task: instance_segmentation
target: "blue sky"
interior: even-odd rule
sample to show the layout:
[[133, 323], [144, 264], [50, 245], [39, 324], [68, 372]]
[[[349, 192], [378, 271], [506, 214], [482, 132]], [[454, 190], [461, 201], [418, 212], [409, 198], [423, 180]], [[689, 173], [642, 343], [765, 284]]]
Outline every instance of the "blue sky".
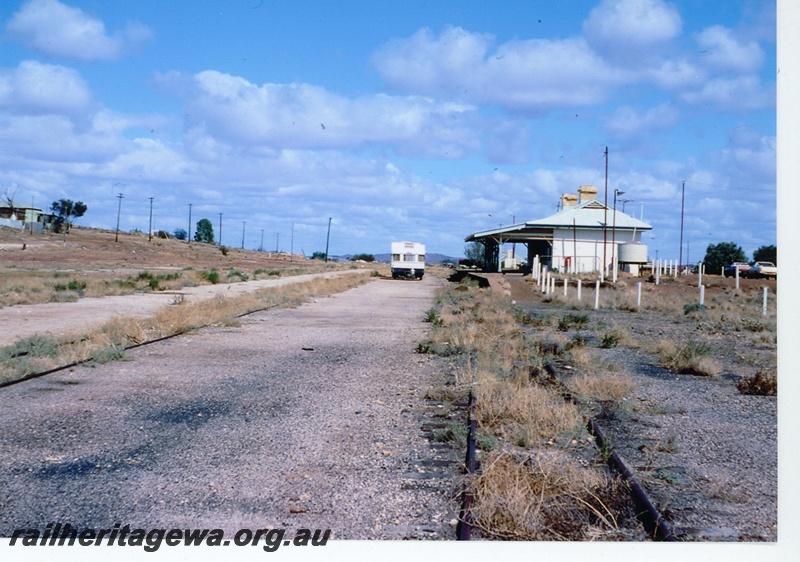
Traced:
[[0, 193], [13, 193], [17, 203], [47, 207], [59, 197], [84, 201], [89, 209], [78, 225], [115, 228], [119, 193], [123, 194], [120, 228], [147, 230], [152, 196], [156, 229], [188, 228], [190, 202], [193, 222], [208, 217], [217, 231], [221, 212], [223, 244], [250, 248], [281, 249], [307, 253], [323, 250], [331, 217], [331, 254], [387, 252], [391, 240], [425, 241], [429, 252], [463, 256], [464, 237], [473, 232], [555, 213], [560, 195], [588, 183], [604, 189], [604, 147], [609, 149], [609, 203], [615, 188], [625, 192], [626, 211], [655, 227], [645, 240], [653, 257], [678, 258], [681, 182], [686, 181], [684, 259], [699, 260], [710, 242], [735, 241], [750, 255], [759, 246], [776, 243], [776, 3], [759, 0], [692, 1], [612, 0], [557, 2], [507, 1], [320, 1], [220, 0], [124, 2], [35, 0], [4, 2], [0, 8]]

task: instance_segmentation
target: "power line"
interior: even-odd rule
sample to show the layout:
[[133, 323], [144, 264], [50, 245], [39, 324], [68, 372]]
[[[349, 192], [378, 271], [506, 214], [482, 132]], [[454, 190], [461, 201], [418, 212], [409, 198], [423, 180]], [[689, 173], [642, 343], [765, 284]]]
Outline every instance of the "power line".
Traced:
[[753, 191], [776, 191], [770, 188], [747, 187], [729, 186], [700, 182], [692, 180], [684, 180], [686, 183], [700, 185], [725, 189], [742, 190]]

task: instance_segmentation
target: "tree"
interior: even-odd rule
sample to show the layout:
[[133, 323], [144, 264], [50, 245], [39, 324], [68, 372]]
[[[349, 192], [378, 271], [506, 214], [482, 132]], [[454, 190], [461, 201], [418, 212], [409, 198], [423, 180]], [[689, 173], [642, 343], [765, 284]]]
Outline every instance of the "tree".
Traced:
[[375, 256], [371, 254], [361, 253], [363, 254], [359, 254], [352, 256], [351, 261], [355, 261], [374, 262], [375, 260]]
[[316, 251], [312, 253], [311, 259], [315, 259], [324, 260], [326, 259], [326, 253], [321, 251]]
[[763, 261], [770, 262], [777, 265], [777, 249], [775, 245], [771, 245], [767, 246], [761, 246], [754, 252], [753, 257], [753, 261]]
[[59, 232], [63, 229], [67, 233], [76, 219], [82, 217], [85, 213], [87, 209], [86, 205], [80, 201], [74, 202], [68, 199], [60, 199], [51, 205], [51, 212], [55, 215], [54, 228], [55, 232]]
[[10, 218], [19, 220], [19, 217], [16, 217], [16, 214], [14, 200], [16, 194], [17, 188], [16, 184], [15, 186], [7, 186], [3, 195], [2, 200], [10, 210]]
[[212, 224], [210, 220], [204, 218], [197, 222], [196, 226], [196, 230], [194, 238], [195, 241], [209, 243], [214, 243], [214, 235], [213, 228]]
[[181, 228], [178, 228], [174, 230], [173, 234], [176, 239], [182, 241], [186, 240], [188, 235], [187, 234], [186, 230]]
[[465, 254], [465, 264], [469, 266], [474, 266], [483, 267], [485, 260], [485, 248], [482, 243], [475, 241], [465, 246], [464, 252]]
[[703, 262], [705, 266], [705, 270], [709, 272], [721, 272], [723, 268], [734, 262], [747, 262], [746, 256], [741, 247], [732, 242], [722, 242], [715, 245], [711, 243], [708, 247]]

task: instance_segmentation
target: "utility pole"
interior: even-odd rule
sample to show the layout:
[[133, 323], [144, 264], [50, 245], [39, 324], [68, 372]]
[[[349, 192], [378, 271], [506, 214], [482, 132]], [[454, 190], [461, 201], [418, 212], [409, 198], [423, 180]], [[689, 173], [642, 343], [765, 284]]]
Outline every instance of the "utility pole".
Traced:
[[219, 245], [221, 248], [222, 244], [222, 214], [220, 211], [219, 216]]
[[626, 193], [615, 188], [614, 191], [614, 201], [612, 233], [612, 262], [614, 266], [615, 270], [614, 276], [616, 276], [616, 270], [618, 267], [617, 259], [618, 261], [618, 253], [615, 240], [616, 220], [616, 213], [617, 195], [622, 195]]
[[603, 262], [602, 267], [603, 271], [602, 275], [605, 275], [606, 264], [607, 238], [607, 213], [608, 191], [608, 148], [606, 145], [604, 154], [605, 158], [605, 179], [604, 210], [603, 233]]
[[325, 259], [326, 264], [328, 260], [329, 245], [330, 235], [331, 222], [332, 218], [329, 218], [327, 233], [326, 244]]
[[275, 249], [276, 255], [279, 251], [279, 242], [280, 232], [276, 233], [276, 251]]
[[118, 196], [117, 196], [119, 200], [118, 205], [118, 213], [116, 225], [115, 240], [115, 242], [118, 242], [118, 237], [120, 221], [121, 209], [121, 203], [124, 196], [122, 193], [119, 193]]
[[263, 252], [263, 245], [264, 229], [261, 229], [261, 240], [259, 248], [260, 249], [258, 250]]
[[191, 220], [192, 203], [188, 204], [189, 208], [189, 229], [187, 235], [187, 243], [190, 243], [191, 239], [191, 234], [192, 218]]
[[681, 213], [680, 232], [680, 242], [679, 257], [678, 272], [680, 275], [683, 266], [682, 257], [683, 243], [684, 215], [685, 186], [685, 179], [682, 183]]
[[150, 204], [149, 223], [149, 235], [148, 240], [151, 241], [152, 239], [152, 220], [153, 202], [154, 198], [153, 197], [149, 197]]

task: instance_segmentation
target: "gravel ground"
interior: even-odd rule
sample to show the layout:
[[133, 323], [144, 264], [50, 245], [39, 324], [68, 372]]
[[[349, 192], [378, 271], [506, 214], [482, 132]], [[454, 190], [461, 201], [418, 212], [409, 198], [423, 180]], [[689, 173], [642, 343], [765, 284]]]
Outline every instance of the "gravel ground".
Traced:
[[338, 295], [292, 309], [268, 311], [247, 316], [239, 327], [211, 328], [128, 352], [126, 361], [77, 368], [0, 390], [0, 537], [22, 527], [42, 528], [55, 520], [82, 527], [107, 528], [118, 522], [145, 528], [171, 526], [226, 529], [277, 527], [331, 529], [335, 539], [455, 538], [455, 494], [462, 453], [432, 441], [425, 429], [435, 422], [436, 404], [425, 400], [425, 391], [444, 370], [444, 359], [413, 353], [426, 328], [423, 319], [439, 282], [430, 277], [420, 282], [376, 281]]
[[[587, 314], [592, 326], [580, 331], [588, 344], [631, 376], [636, 386], [631, 396], [620, 406], [602, 408], [595, 418], [665, 518], [674, 535], [684, 541], [777, 541], [778, 465], [778, 421], [776, 396], [744, 396], [737, 391], [736, 383], [742, 376], [754, 373], [753, 357], [757, 358], [756, 365], [768, 372], [776, 370], [774, 345], [748, 343], [741, 333], [698, 329], [698, 322], [664, 311], [570, 310], [562, 304], [544, 303], [537, 293], [518, 280], [508, 280], [506, 285], [520, 305], [535, 313]], [[705, 377], [677, 374], [659, 366], [657, 357], [647, 351], [648, 345], [665, 338], [680, 342], [692, 339], [711, 343], [713, 356], [723, 370], [718, 377]], [[599, 349], [601, 335], [612, 325], [627, 331], [635, 345]], [[562, 379], [573, 373], [567, 361], [560, 361], [557, 366]]]

